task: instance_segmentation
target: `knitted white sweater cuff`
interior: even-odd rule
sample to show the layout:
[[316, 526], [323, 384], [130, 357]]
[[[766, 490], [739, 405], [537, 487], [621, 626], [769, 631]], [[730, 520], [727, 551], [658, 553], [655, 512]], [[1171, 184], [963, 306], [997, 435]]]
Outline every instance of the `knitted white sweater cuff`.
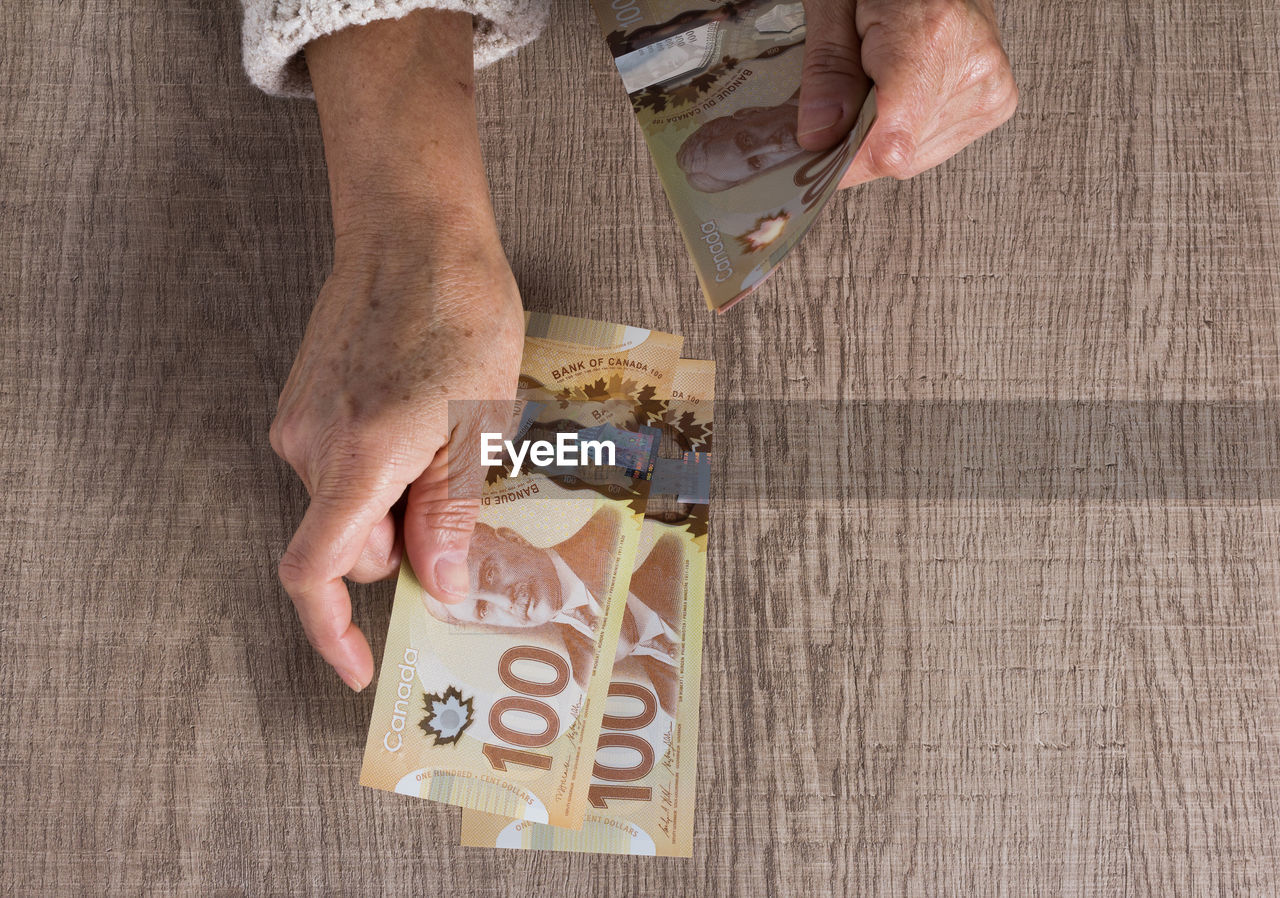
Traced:
[[548, 0], [244, 0], [243, 52], [244, 66], [252, 82], [267, 93], [283, 96], [312, 96], [312, 89], [302, 50], [314, 38], [351, 26], [389, 18], [399, 18], [421, 7], [466, 12], [473, 16], [475, 29], [475, 68], [481, 68], [513, 52], [536, 37], [546, 20]]

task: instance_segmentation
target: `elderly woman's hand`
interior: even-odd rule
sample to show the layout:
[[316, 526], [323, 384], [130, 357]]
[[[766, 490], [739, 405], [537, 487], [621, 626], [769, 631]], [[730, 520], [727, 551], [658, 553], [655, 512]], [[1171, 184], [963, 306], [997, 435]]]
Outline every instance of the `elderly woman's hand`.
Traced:
[[805, 149], [825, 150], [849, 132], [859, 109], [855, 101], [870, 76], [877, 90], [877, 120], [840, 186], [847, 187], [881, 177], [909, 178], [942, 162], [1010, 118], [1017, 104], [1017, 91], [995, 21], [991, 0], [805, 0], [807, 27], [798, 139]]
[[[450, 451], [468, 442], [449, 427], [448, 400], [513, 397], [520, 361], [523, 321], [516, 288], [496, 240], [477, 240], [475, 234], [414, 235], [380, 240], [367, 251], [339, 261], [320, 294], [270, 432], [273, 448], [299, 472], [312, 501], [280, 564], [280, 578], [295, 603], [309, 641], [353, 689], [363, 688], [373, 677], [373, 662], [366, 640], [352, 623], [349, 598], [342, 577], [368, 583], [394, 574], [403, 546], [424, 586], [442, 601], [461, 600], [468, 592], [466, 555], [477, 507], [450, 489]], [[407, 492], [402, 534], [398, 534], [391, 507]]]
[[[280, 564], [280, 578], [292, 598], [310, 642], [350, 687], [359, 691], [374, 677], [369, 644], [354, 623], [344, 578], [367, 582], [394, 574], [403, 547], [424, 587], [442, 601], [461, 600], [469, 590], [466, 556], [478, 505], [450, 489], [450, 450], [456, 479], [463, 433], [449, 428], [448, 401], [506, 399], [515, 394], [522, 347], [523, 317], [516, 287], [498, 239], [488, 199], [471, 97], [472, 31], [470, 16], [432, 11], [343, 31], [310, 44], [307, 53], [325, 140], [336, 238], [333, 272], [320, 293], [271, 429], [271, 446], [298, 472], [312, 500]], [[407, 493], [402, 534], [391, 508]]]

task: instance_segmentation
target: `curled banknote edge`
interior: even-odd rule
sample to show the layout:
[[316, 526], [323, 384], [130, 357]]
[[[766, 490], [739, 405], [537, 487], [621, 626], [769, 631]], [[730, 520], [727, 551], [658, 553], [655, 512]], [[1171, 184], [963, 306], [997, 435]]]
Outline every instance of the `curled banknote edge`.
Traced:
[[823, 153], [801, 150], [796, 137], [805, 30], [803, 4], [776, 0], [738, 0], [704, 7], [686, 0], [591, 0], [676, 217], [709, 307], [722, 312], [760, 286], [804, 235], [837, 188], [875, 119], [875, 96], [869, 82], [851, 134]]

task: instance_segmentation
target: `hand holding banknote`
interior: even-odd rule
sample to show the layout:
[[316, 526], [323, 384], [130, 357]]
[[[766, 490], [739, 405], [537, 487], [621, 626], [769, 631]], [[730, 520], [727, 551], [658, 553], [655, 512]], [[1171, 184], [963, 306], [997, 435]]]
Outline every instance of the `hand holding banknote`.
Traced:
[[[514, 396], [521, 340], [504, 319], [521, 322], [514, 286], [492, 283], [472, 265], [454, 267], [445, 285], [438, 282], [439, 271], [420, 262], [406, 270], [335, 272], [322, 291], [293, 371], [281, 395], [279, 411], [271, 433], [273, 448], [299, 472], [312, 500], [280, 565], [280, 577], [296, 606], [308, 639], [351, 688], [359, 690], [372, 679], [373, 661], [366, 640], [351, 622], [350, 602], [342, 577], [366, 583], [392, 575], [399, 566], [400, 542], [432, 594], [445, 601], [461, 600], [469, 591], [466, 557], [479, 499], [480, 472], [471, 458], [476, 487], [474, 502], [461, 501], [456, 477], [467, 472], [466, 458], [450, 458], [450, 448], [463, 444], [464, 436], [448, 427], [448, 400]], [[484, 324], [457, 315], [457, 305], [489, 308]], [[398, 533], [391, 509], [407, 491], [402, 535]], [[504, 421], [472, 423], [475, 429], [501, 431]]]
[[807, 150], [824, 151], [848, 134], [859, 112], [868, 76], [877, 88], [877, 120], [839, 186], [845, 188], [881, 177], [909, 178], [941, 163], [1010, 118], [1017, 104], [1017, 91], [994, 17], [991, 0], [805, 0], [810, 35], [805, 47], [799, 121], [799, 143]]
[[[336, 238], [333, 272], [320, 293], [271, 430], [271, 445], [297, 472], [311, 496], [310, 505], [280, 564], [280, 579], [293, 600], [309, 640], [349, 686], [359, 691], [374, 677], [369, 644], [353, 622], [344, 577], [367, 582], [395, 573], [403, 546], [429, 593], [445, 601], [460, 600], [471, 590], [465, 561], [479, 497], [479, 471], [470, 504], [448, 481], [468, 472], [454, 449], [467, 435], [448, 423], [449, 400], [513, 398], [519, 370], [524, 324], [518, 294], [491, 215], [470, 94], [473, 31], [469, 16], [431, 11], [345, 31], [309, 44], [307, 55], [324, 133]], [[407, 493], [402, 534], [391, 509]]]

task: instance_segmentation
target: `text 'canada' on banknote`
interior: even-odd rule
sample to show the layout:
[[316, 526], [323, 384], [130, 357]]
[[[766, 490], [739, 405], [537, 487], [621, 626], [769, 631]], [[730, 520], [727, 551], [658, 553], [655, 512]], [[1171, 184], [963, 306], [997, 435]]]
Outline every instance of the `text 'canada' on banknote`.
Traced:
[[802, 237], [836, 189], [875, 117], [874, 90], [855, 100], [863, 106], [848, 137], [823, 153], [802, 150], [797, 137], [799, 95], [806, 28], [802, 3], [761, 0], [698, 3], [694, 0], [591, 0], [695, 266], [708, 306], [721, 312], [761, 284]]
[[[581, 826], [611, 666], [623, 622], [627, 589], [640, 536], [648, 482], [619, 469], [599, 480], [529, 469], [516, 476], [493, 475], [484, 483], [479, 516], [468, 557], [472, 588], [463, 602], [445, 604], [425, 592], [406, 560], [398, 582], [361, 775], [364, 785], [515, 817], [574, 827]], [[650, 395], [655, 380], [667, 391], [682, 342], [672, 335], [553, 316], [529, 316], [522, 374], [530, 394], [548, 396], [532, 385], [550, 380], [558, 393], [584, 393], [629, 412], [625, 394]], [[544, 412], [553, 417], [564, 414], [550, 401]]]
[[661, 459], [654, 477], [627, 597], [626, 612], [610, 678], [603, 726], [593, 766], [584, 825], [578, 831], [463, 809], [462, 845], [689, 857], [692, 853], [708, 523], [708, 496], [698, 485], [700, 470], [709, 469], [712, 434], [714, 363], [681, 360], [672, 387], [673, 399], [650, 421], [677, 452]]

